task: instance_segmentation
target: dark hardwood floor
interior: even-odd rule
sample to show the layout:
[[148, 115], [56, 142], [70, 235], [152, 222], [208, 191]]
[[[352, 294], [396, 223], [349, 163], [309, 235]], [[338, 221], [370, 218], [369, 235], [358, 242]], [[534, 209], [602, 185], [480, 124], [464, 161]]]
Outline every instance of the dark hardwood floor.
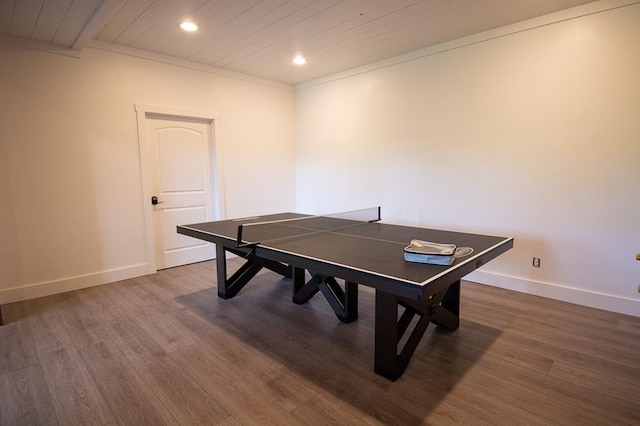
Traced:
[[341, 324], [320, 294], [304, 306], [291, 303], [291, 281], [263, 271], [234, 299], [222, 300], [216, 295], [214, 262], [207, 262], [162, 271], [156, 274], [97, 287], [2, 306], [5, 325], [0, 328], [0, 425], [150, 424], [221, 424], [225, 425], [354, 424], [470, 424], [536, 424], [587, 425], [640, 424], [640, 319], [471, 283], [462, 282], [461, 328], [451, 333], [430, 327], [403, 377], [393, 383], [373, 373], [373, 290], [360, 286], [358, 322]]

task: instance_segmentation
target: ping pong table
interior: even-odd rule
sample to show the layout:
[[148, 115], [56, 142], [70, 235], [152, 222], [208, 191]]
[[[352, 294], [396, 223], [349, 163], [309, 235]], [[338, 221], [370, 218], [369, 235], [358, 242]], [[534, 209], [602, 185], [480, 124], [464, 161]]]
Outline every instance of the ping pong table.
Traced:
[[[390, 224], [380, 222], [380, 211], [377, 207], [377, 220], [354, 220], [337, 216], [315, 216], [293, 213], [283, 213], [178, 226], [176, 232], [216, 244], [218, 296], [225, 299], [234, 297], [263, 267], [293, 280], [293, 303], [304, 304], [319, 292], [326, 298], [339, 320], [348, 323], [358, 319], [358, 284], [375, 288], [375, 313], [374, 372], [394, 381], [402, 375], [430, 323], [454, 331], [459, 325], [460, 279], [513, 247], [513, 238], [473, 234]], [[403, 257], [403, 250], [412, 239], [451, 244], [472, 249], [472, 253], [458, 258], [449, 266], [407, 262]], [[245, 258], [245, 263], [229, 278], [227, 272], [227, 252]], [[307, 282], [307, 270], [311, 278]]]

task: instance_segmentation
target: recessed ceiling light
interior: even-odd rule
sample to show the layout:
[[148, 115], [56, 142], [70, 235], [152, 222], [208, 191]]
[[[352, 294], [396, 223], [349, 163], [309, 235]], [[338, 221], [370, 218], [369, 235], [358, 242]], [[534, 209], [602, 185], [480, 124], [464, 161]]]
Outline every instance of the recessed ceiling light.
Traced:
[[184, 30], [185, 31], [194, 32], [192, 31], [197, 31], [198, 27], [195, 23], [187, 21], [180, 23], [180, 28]]
[[306, 59], [300, 55], [298, 55], [293, 58], [292, 62], [297, 65], [302, 65], [306, 63]]

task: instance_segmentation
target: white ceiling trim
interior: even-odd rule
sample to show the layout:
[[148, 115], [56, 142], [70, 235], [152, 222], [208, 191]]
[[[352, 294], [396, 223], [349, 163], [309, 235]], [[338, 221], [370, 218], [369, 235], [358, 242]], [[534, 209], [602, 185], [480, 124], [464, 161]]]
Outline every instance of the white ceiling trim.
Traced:
[[35, 50], [77, 58], [83, 57], [81, 51], [62, 46], [27, 38], [4, 35], [0, 35], [0, 43], [7, 45], [20, 47], [29, 50]]
[[299, 91], [355, 76], [391, 66], [416, 60], [441, 53], [521, 32], [528, 31], [553, 24], [632, 5], [640, 3], [640, 0], [601, 0], [539, 17], [465, 37], [394, 57], [316, 79], [294, 85], [294, 90]]
[[170, 56], [147, 51], [98, 40], [92, 39], [85, 44], [85, 48], [91, 48], [148, 60], [189, 69], [200, 71], [220, 76], [267, 86], [288, 90], [293, 90], [293, 85], [286, 83], [228, 70]]

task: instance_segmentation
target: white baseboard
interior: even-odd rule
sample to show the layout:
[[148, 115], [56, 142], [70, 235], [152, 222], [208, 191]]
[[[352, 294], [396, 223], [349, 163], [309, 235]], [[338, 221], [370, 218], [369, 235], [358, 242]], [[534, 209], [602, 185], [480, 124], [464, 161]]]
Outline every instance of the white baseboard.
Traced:
[[[535, 295], [633, 316], [640, 317], [640, 300], [627, 298], [554, 284], [528, 280], [486, 271], [477, 270], [466, 276], [465, 280], [524, 293]], [[145, 263], [86, 275], [70, 277], [52, 281], [36, 283], [8, 289], [0, 290], [0, 305], [71, 291], [150, 274], [151, 273], [149, 264]]]
[[35, 283], [7, 289], [0, 290], [0, 305], [10, 303], [76, 290], [122, 280], [136, 277], [153, 273], [150, 269], [149, 264], [145, 263], [84, 275], [64, 278], [57, 280]]
[[465, 277], [464, 280], [476, 282], [492, 286], [562, 301], [571, 303], [605, 310], [633, 316], [640, 317], [640, 300], [627, 298], [609, 294], [595, 292], [556, 284], [533, 281], [486, 271], [476, 270]]

